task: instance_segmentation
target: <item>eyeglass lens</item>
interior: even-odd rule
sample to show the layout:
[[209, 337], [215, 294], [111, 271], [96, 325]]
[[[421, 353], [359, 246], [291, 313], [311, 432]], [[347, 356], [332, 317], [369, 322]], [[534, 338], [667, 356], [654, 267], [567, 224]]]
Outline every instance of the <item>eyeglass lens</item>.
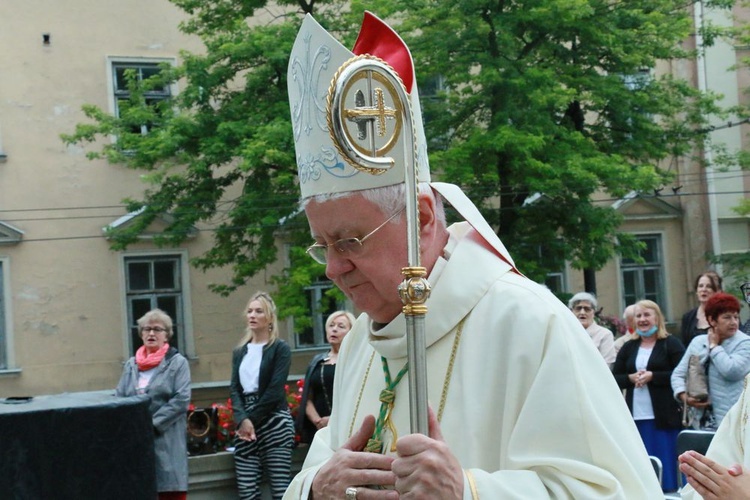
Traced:
[[406, 209], [404, 207], [392, 215], [380, 225], [374, 229], [369, 233], [360, 239], [355, 237], [340, 239], [329, 245], [319, 244], [314, 244], [308, 248], [306, 252], [317, 262], [321, 264], [327, 264], [328, 247], [332, 247], [339, 253], [343, 255], [356, 255], [361, 249], [365, 241], [372, 236], [398, 215]]
[[166, 331], [166, 329], [162, 327], [157, 327], [159, 326], [153, 327], [147, 326], [142, 328], [142, 331], [148, 333], [152, 331], [157, 333], [161, 333]]

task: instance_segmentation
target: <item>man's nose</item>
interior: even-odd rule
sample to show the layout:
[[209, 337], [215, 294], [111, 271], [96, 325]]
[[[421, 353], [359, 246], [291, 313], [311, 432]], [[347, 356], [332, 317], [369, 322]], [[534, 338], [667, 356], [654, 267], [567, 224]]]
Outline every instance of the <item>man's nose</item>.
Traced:
[[328, 250], [326, 268], [326, 275], [330, 280], [334, 281], [347, 272], [348, 272], [355, 268], [350, 259], [334, 249], [332, 246]]

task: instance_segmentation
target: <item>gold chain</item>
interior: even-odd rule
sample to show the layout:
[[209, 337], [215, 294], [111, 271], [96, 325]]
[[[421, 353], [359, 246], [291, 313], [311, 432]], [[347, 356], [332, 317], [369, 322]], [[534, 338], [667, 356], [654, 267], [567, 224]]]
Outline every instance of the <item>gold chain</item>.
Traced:
[[366, 372], [363, 379], [362, 385], [360, 389], [357, 401], [355, 407], [354, 416], [352, 419], [348, 436], [351, 436], [353, 434], [353, 430], [355, 421], [363, 394], [364, 389], [369, 376], [370, 369], [372, 365], [374, 358], [375, 354], [375, 350], [373, 350], [369, 362]]
[[[460, 341], [464, 323], [468, 315], [459, 322], [456, 328], [456, 332], [453, 343], [442, 390], [440, 403], [437, 418], [438, 422], [441, 422], [451, 378], [454, 367], [455, 358], [458, 346]], [[348, 435], [352, 436], [354, 427], [364, 390], [375, 355], [375, 351], [373, 350], [359, 393], [352, 418]]]
[[438, 422], [441, 422], [451, 378], [454, 366], [455, 358], [457, 350], [460, 340], [466, 316], [459, 322], [453, 344], [446, 373], [437, 416]]

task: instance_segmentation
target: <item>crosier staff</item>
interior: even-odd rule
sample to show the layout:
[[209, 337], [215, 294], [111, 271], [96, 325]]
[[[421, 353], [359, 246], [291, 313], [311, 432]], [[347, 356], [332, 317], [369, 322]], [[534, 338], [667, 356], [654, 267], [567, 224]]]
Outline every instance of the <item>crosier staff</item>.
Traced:
[[348, 60], [334, 76], [328, 96], [328, 125], [336, 146], [342, 154], [351, 160], [356, 168], [371, 175], [380, 175], [388, 171], [398, 162], [405, 166], [405, 184], [407, 235], [407, 267], [402, 268], [404, 280], [397, 289], [402, 301], [407, 329], [408, 369], [411, 432], [428, 435], [428, 416], [425, 327], [426, 303], [430, 290], [429, 284], [425, 278], [426, 270], [420, 263], [419, 224], [416, 148], [412, 113], [409, 96], [400, 77], [389, 64], [374, 56], [362, 55]]

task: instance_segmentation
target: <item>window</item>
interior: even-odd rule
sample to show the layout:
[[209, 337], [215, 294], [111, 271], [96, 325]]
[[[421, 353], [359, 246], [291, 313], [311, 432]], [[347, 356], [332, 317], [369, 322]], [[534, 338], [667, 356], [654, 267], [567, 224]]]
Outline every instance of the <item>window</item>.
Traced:
[[137, 320], [152, 309], [159, 308], [169, 315], [173, 321], [173, 335], [169, 343], [183, 353], [187, 350], [184, 309], [184, 287], [182, 281], [182, 257], [178, 255], [159, 255], [157, 256], [140, 256], [126, 257], [124, 261], [126, 290], [126, 300], [128, 327], [130, 335], [130, 348], [131, 356], [142, 344], [139, 335], [137, 324]]
[[300, 332], [296, 334], [296, 348], [306, 348], [319, 347], [327, 345], [325, 330], [325, 322], [328, 316], [341, 307], [332, 300], [328, 299], [324, 296], [326, 291], [333, 287], [332, 282], [327, 280], [320, 280], [305, 288], [307, 294], [309, 310], [311, 311], [312, 325], [304, 329]]
[[[137, 82], [142, 82], [160, 73], [160, 62], [112, 62], [112, 75], [114, 102], [114, 115], [120, 117], [130, 104], [131, 93], [128, 87], [129, 75], [135, 78]], [[146, 90], [143, 96], [147, 105], [158, 110], [159, 103], [170, 97], [171, 93], [169, 85], [164, 85]], [[135, 126], [131, 132], [145, 134], [154, 126], [154, 122], [148, 122]]]
[[565, 292], [566, 288], [565, 278], [565, 274], [562, 272], [553, 272], [547, 274], [544, 283], [550, 291], [556, 295], [559, 295]]
[[643, 68], [634, 73], [621, 75], [623, 81], [626, 87], [630, 90], [636, 91], [645, 89], [653, 79], [650, 68]]
[[656, 302], [664, 311], [665, 305], [663, 290], [663, 255], [661, 239], [661, 235], [638, 235], [637, 240], [645, 244], [645, 248], [640, 253], [641, 261], [637, 262], [632, 259], [621, 259], [621, 273], [624, 305], [633, 304], [639, 300], [646, 299]]
[[8, 346], [8, 336], [6, 318], [6, 294], [5, 283], [6, 279], [5, 274], [5, 261], [0, 260], [0, 370], [4, 370], [9, 368], [7, 348]]

